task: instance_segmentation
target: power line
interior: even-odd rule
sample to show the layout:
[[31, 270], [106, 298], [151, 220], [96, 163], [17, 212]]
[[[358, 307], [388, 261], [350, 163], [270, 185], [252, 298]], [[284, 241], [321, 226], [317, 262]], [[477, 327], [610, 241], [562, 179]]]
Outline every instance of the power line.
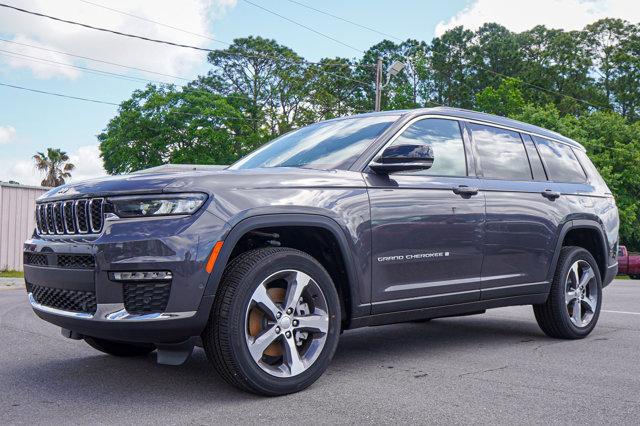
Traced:
[[95, 99], [73, 96], [59, 93], [51, 92], [35, 89], [14, 85], [3, 83], [0, 82], [0, 86], [3, 86], [32, 92], [54, 96], [64, 98], [79, 100], [95, 103], [110, 105], [115, 106], [120, 105], [115, 103]]
[[144, 17], [120, 10], [87, 0], [78, 0], [78, 1], [120, 14], [151, 23], [164, 27], [202, 38], [229, 46], [231, 43], [214, 38], [207, 35], [202, 34], [194, 32], [181, 28]]
[[325, 38], [347, 47], [356, 51], [360, 53], [365, 53], [362, 49], [357, 48], [342, 41], [326, 34], [306, 25], [294, 20], [262, 6], [255, 3], [249, 0], [243, 0], [244, 2], [256, 7], [281, 18], [296, 25], [306, 29]]
[[[69, 95], [61, 93], [47, 91], [9, 84], [0, 82], [0, 86], [47, 95], [56, 97], [69, 99], [114, 106], [121, 106], [119, 104], [112, 102], [96, 99]], [[261, 122], [266, 120], [257, 118], [245, 117], [239, 117], [221, 116], [211, 115], [204, 118], [209, 119], [214, 119], [231, 120], [248, 121]], [[196, 114], [183, 111], [171, 111], [171, 114], [182, 115], [194, 117], [200, 117], [204, 114]]]
[[358, 27], [378, 34], [387, 37], [403, 42], [404, 40], [391, 34], [385, 33], [374, 28], [369, 27], [339, 16], [326, 11], [321, 10], [314, 7], [298, 1], [294, 0], [287, 0], [290, 2], [314, 11], [331, 17]]
[[[277, 13], [262, 6], [256, 4], [249, 0], [245, 0], [243, 1], [257, 7], [299, 26], [351, 48], [360, 51], [361, 53], [365, 53], [359, 49], [353, 47], [316, 30], [287, 17]], [[523, 81], [523, 84], [543, 91], [565, 97], [585, 104], [598, 109], [611, 109], [608, 107], [596, 105], [588, 101], [550, 89]], [[384, 35], [386, 34], [372, 28], [363, 26], [354, 22], [330, 13], [317, 9], [294, 0], [287, 0], [300, 5], [332, 17], [367, 29]], [[475, 67], [494, 74], [504, 78], [513, 78], [513, 77], [479, 66]], [[445, 54], [431, 50], [431, 54], [445, 55]], [[390, 35], [387, 36], [400, 40], [398, 38]]]
[[151, 70], [121, 64], [85, 56], [79, 55], [57, 50], [42, 47], [20, 42], [0, 38], [0, 42], [10, 43], [22, 46], [40, 50], [63, 55], [110, 65], [147, 73], [154, 74], [166, 77], [187, 81], [191, 81], [192, 79], [172, 75], [158, 72]]
[[[273, 57], [265, 55], [226, 52], [212, 49], [189, 45], [141, 36], [114, 30], [98, 27], [83, 23], [55, 17], [41, 13], [31, 11], [2, 3], [0, 3], [0, 6], [20, 12], [61, 22], [86, 28], [122, 36], [161, 44], [207, 52], [212, 52], [229, 56], [250, 57], [261, 59], [267, 59], [289, 63], [302, 64], [320, 65], [320, 63], [316, 63], [304, 60], [294, 61], [279, 57]], [[366, 85], [370, 84], [362, 81], [320, 69], [319, 71], [328, 75], [333, 75], [340, 78]], [[338, 63], [337, 65], [345, 66], [345, 63]], [[332, 64], [324, 63], [321, 65], [330, 65]]]
[[163, 40], [156, 39], [148, 37], [121, 32], [116, 30], [108, 29], [65, 19], [55, 17], [45, 14], [28, 10], [14, 6], [0, 3], [0, 7], [2, 7], [29, 14], [49, 19], [56, 21], [78, 26], [99, 31], [105, 32], [122, 36], [132, 38], [178, 47], [207, 52], [212, 52], [213, 49], [204, 48], [196, 46], [179, 43]]
[[0, 49], [0, 53], [9, 55], [15, 57], [32, 61], [45, 63], [47, 65], [54, 67], [68, 68], [77, 69], [98, 75], [140, 82], [153, 82], [161, 84], [169, 84], [161, 81], [149, 80], [125, 75], [97, 69], [64, 63], [43, 58], [36, 57], [16, 52]]

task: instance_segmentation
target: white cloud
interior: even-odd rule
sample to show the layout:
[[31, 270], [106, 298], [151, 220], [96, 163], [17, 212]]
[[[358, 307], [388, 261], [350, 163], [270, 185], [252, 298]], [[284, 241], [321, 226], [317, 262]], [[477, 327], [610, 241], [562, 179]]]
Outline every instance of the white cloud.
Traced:
[[578, 30], [599, 19], [607, 17], [620, 18], [634, 23], [640, 21], [640, 2], [633, 0], [547, 0], [525, 1], [483, 0], [474, 0], [471, 4], [448, 20], [439, 22], [436, 27], [435, 34], [439, 36], [449, 29], [461, 25], [473, 31], [488, 22], [496, 22], [515, 32], [525, 31], [537, 25], [542, 24], [549, 28], [571, 30]]
[[[205, 62], [207, 53], [148, 42], [84, 28], [10, 10], [5, 10], [0, 15], [0, 26], [3, 34], [14, 34], [14, 40], [20, 42], [136, 67], [148, 69], [167, 74], [190, 77], [189, 73], [194, 67]], [[19, 7], [62, 18], [81, 22], [91, 25], [163, 40], [203, 47], [218, 48], [223, 46], [204, 38], [178, 31], [78, 1], [52, 2], [48, 0], [22, 0]], [[164, 23], [196, 33], [212, 37], [210, 30], [212, 21], [222, 16], [228, 8], [235, 6], [236, 0], [159, 1], [155, 0], [92, 0], [93, 2], [152, 20]], [[3, 54], [1, 59], [14, 68], [29, 68], [36, 78], [76, 78], [81, 71], [48, 65], [23, 58], [9, 57]], [[11, 51], [65, 63], [86, 65], [83, 61], [66, 56], [4, 42], [0, 42], [0, 49]], [[94, 67], [122, 72], [123, 68], [111, 67], [90, 63]]]
[[6, 126], [0, 126], [0, 144], [10, 143], [11, 142], [15, 140], [16, 134], [16, 129], [12, 126], [8, 125]]
[[[103, 165], [98, 145], [80, 146], [77, 150], [69, 153], [69, 161], [77, 167], [71, 172], [72, 178], [67, 182], [77, 182], [106, 175]], [[0, 181], [7, 181], [12, 180], [27, 185], [39, 185], [44, 177], [43, 173], [35, 169], [34, 161], [31, 158], [22, 160], [0, 159]]]
[[68, 182], [76, 182], [106, 175], [103, 165], [103, 161], [100, 155], [99, 145], [89, 145], [80, 147], [74, 152], [69, 154], [70, 162], [76, 166], [75, 170], [71, 172], [72, 176], [71, 180]]

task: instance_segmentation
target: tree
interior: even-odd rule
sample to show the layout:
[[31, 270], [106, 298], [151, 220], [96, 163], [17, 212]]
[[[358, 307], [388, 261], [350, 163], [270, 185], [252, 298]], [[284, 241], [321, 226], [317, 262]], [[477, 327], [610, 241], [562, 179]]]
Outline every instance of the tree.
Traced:
[[616, 199], [621, 223], [620, 233], [621, 241], [633, 249], [640, 249], [640, 177], [637, 172], [637, 168], [640, 163], [640, 122], [630, 123], [619, 114], [609, 111], [597, 111], [577, 117], [569, 115], [562, 116], [559, 110], [551, 104], [543, 107], [529, 104], [523, 108], [522, 112], [513, 117], [520, 120], [556, 131], [579, 142], [584, 145], [591, 159], [600, 172]]
[[489, 86], [476, 95], [476, 100], [477, 108], [481, 111], [508, 117], [520, 114], [525, 106], [525, 102], [520, 88], [521, 82], [513, 78], [505, 78], [497, 88]]
[[45, 172], [46, 176], [42, 181], [40, 185], [47, 187], [55, 187], [65, 184], [65, 180], [71, 177], [71, 171], [75, 170], [75, 165], [69, 162], [69, 158], [67, 153], [57, 148], [47, 148], [47, 153], [37, 152], [33, 157], [36, 167], [40, 171]]
[[234, 104], [237, 100], [212, 93], [206, 90], [190, 87], [177, 90], [172, 86], [160, 86], [149, 85], [143, 90], [135, 91], [131, 98], [121, 104], [118, 115], [109, 122], [106, 129], [98, 137], [105, 169], [109, 173], [128, 173], [141, 169], [168, 163], [229, 164], [257, 147], [265, 139], [253, 130], [253, 122]]

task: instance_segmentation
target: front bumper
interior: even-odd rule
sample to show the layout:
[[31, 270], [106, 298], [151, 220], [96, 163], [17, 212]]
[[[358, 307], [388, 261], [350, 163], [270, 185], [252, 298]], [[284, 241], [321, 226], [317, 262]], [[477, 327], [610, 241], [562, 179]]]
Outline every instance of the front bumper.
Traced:
[[[210, 277], [205, 269], [206, 261], [213, 245], [221, 235], [225, 224], [204, 210], [195, 216], [146, 220], [106, 220], [103, 232], [95, 236], [76, 236], [34, 235], [25, 245], [25, 258], [37, 254], [44, 264], [24, 264], [29, 301], [35, 313], [42, 319], [79, 334], [106, 339], [133, 342], [164, 343], [179, 342], [200, 334], [206, 325], [214, 296], [204, 296]], [[170, 289], [160, 309], [155, 306], [152, 312], [141, 310], [130, 312], [132, 302], [127, 297], [127, 286], [136, 284], [115, 281], [111, 273], [125, 271], [171, 271]], [[59, 298], [74, 292], [91, 296], [88, 306], [70, 303]], [[60, 259], [78, 256], [92, 256], [93, 264], [69, 266]], [[44, 288], [56, 294], [45, 298], [34, 292], [34, 288]]]

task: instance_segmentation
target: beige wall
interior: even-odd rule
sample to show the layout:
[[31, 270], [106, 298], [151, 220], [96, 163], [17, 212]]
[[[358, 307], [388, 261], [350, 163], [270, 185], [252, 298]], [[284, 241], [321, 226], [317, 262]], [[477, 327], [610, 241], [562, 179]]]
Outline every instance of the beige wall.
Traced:
[[44, 188], [0, 183], [0, 271], [7, 270], [23, 270], [23, 242], [30, 237], [35, 227], [35, 200], [49, 188]]

